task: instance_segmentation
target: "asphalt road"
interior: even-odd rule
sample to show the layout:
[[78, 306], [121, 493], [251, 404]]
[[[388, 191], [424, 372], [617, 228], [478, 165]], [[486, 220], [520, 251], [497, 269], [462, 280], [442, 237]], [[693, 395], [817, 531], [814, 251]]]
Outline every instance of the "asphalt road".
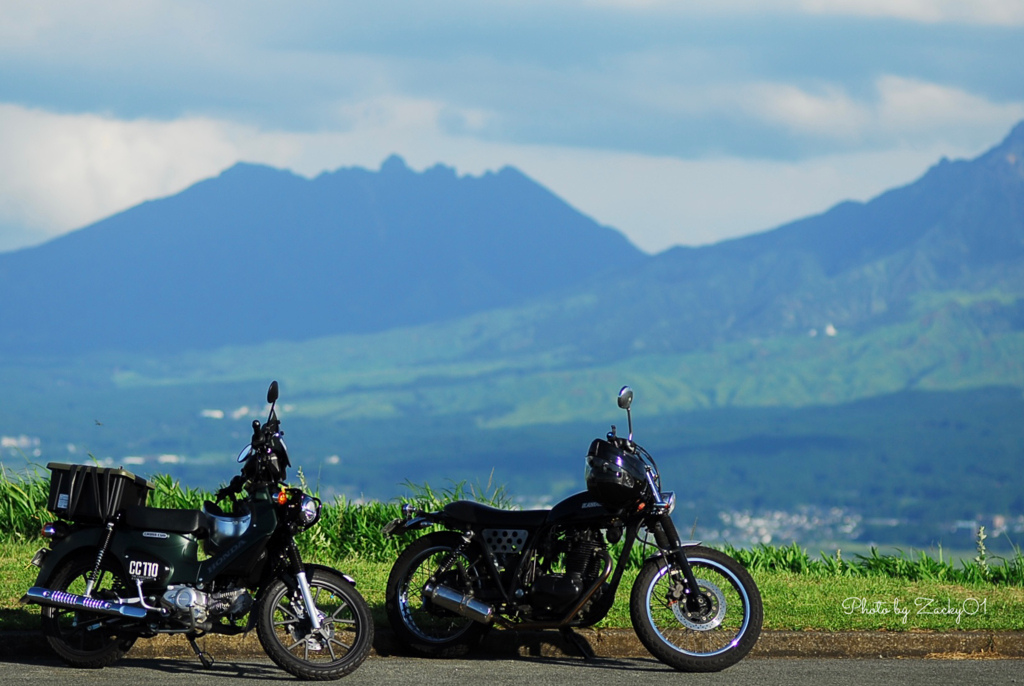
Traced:
[[[731, 686], [742, 684], [800, 686], [821, 686], [825, 684], [855, 684], [859, 686], [936, 686], [947, 683], [962, 686], [984, 686], [990, 684], [1024, 684], [1024, 660], [852, 659], [748, 659], [719, 674], [682, 674], [668, 669], [653, 659], [598, 659], [588, 663], [578, 658], [551, 658], [432, 660], [389, 657], [368, 659], [357, 671], [339, 683], [366, 685], [453, 685], [466, 684], [534, 686], [558, 685], [611, 686], [622, 684], [657, 686], [662, 684]], [[146, 685], [191, 686], [241, 684], [296, 683], [268, 660], [222, 661], [206, 671], [196, 661], [177, 659], [125, 659], [116, 665], [100, 670], [74, 670], [53, 659], [10, 660], [0, 663], [0, 684], [7, 686], [37, 685], [56, 686], [135, 686]]]

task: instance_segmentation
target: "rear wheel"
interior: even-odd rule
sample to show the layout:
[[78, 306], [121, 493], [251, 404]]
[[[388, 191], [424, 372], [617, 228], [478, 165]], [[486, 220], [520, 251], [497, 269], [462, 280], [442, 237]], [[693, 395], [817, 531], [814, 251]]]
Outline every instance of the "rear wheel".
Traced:
[[386, 593], [386, 614], [397, 637], [416, 652], [426, 656], [447, 657], [462, 655], [478, 644], [488, 627], [435, 604], [424, 595], [424, 587], [430, 584], [446, 587], [464, 595], [476, 595], [486, 581], [483, 556], [474, 545], [463, 551], [466, 546], [462, 537], [452, 532], [435, 532], [415, 540], [397, 559], [389, 576]]
[[[82, 668], [100, 668], [112, 664], [125, 655], [135, 642], [136, 635], [124, 631], [126, 619], [80, 610], [43, 606], [41, 612], [43, 632], [52, 648], [67, 664]], [[60, 564], [45, 585], [49, 589], [83, 596], [95, 565], [95, 557], [88, 555], [78, 555]], [[105, 559], [94, 582], [90, 597], [104, 599], [127, 595], [129, 591], [128, 580], [123, 571]]]
[[306, 568], [312, 598], [322, 625], [318, 630], [313, 629], [300, 592], [292, 589], [280, 579], [271, 582], [261, 593], [258, 608], [257, 635], [268, 656], [281, 668], [300, 679], [315, 680], [333, 680], [347, 675], [359, 667], [369, 654], [372, 645], [374, 630], [368, 605], [359, 592], [338, 573], [323, 567]]

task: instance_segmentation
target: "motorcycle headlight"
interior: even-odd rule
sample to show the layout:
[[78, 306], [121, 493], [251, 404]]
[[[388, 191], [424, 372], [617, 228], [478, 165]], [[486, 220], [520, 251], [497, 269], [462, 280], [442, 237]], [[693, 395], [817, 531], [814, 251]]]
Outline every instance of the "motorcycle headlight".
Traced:
[[320, 515], [321, 504], [319, 500], [307, 495], [303, 495], [300, 507], [301, 517], [303, 525], [307, 527], [310, 526], [317, 521]]

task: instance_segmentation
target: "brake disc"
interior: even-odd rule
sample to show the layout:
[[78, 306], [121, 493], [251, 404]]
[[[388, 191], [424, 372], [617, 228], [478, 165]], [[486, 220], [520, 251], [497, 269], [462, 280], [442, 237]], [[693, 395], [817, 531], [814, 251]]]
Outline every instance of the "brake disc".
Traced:
[[686, 610], [686, 601], [682, 599], [672, 604], [672, 610], [677, 619], [683, 626], [696, 631], [705, 631], [713, 629], [721, 625], [725, 617], [727, 605], [724, 595], [718, 586], [708, 581], [696, 578], [700, 594], [706, 599], [707, 606], [698, 612], [690, 612]]

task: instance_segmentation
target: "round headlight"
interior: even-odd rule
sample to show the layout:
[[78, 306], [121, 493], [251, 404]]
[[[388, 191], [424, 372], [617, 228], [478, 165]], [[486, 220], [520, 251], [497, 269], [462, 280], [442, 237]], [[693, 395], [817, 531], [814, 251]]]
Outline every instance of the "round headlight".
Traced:
[[303, 495], [300, 508], [303, 524], [310, 527], [319, 517], [320, 513], [320, 501], [307, 495]]

